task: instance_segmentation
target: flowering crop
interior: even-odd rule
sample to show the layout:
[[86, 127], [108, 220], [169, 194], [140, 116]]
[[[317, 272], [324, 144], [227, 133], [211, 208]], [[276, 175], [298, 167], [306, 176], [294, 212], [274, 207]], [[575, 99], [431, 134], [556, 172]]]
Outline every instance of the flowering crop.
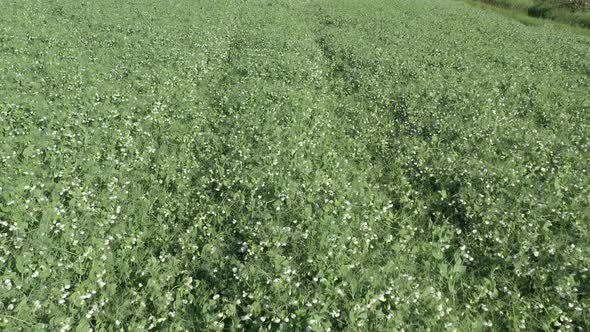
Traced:
[[193, 1], [3, 1], [0, 24], [0, 331], [264, 330], [300, 331], [491, 330], [587, 330], [590, 325], [590, 39], [547, 26], [532, 28], [453, 0], [327, 1], [247, 0]]

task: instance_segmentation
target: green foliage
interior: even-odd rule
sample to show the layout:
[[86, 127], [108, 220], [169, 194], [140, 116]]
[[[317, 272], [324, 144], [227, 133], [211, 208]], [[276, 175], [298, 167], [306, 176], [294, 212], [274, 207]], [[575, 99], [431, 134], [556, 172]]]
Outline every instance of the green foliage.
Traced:
[[572, 11], [571, 9], [560, 7], [553, 7], [546, 4], [540, 4], [529, 8], [528, 13], [530, 16], [537, 17], [547, 18], [567, 23], [573, 25], [590, 28], [590, 11]]
[[517, 12], [511, 16], [522, 21], [518, 13], [525, 13], [532, 17], [549, 19], [571, 25], [590, 29], [590, 1], [586, 0], [478, 0], [482, 2]]
[[506, 8], [509, 8], [522, 10], [526, 10], [531, 7], [537, 4], [535, 0], [484, 0], [484, 2], [492, 4], [498, 6]]
[[221, 0], [217, 1], [20, 1], [3, 1], [0, 22], [0, 331], [266, 330], [295, 331], [498, 330], [587, 330], [590, 326], [590, 96], [590, 38], [544, 25], [533, 29], [505, 17], [473, 8], [461, 2], [436, 0], [354, 1]]

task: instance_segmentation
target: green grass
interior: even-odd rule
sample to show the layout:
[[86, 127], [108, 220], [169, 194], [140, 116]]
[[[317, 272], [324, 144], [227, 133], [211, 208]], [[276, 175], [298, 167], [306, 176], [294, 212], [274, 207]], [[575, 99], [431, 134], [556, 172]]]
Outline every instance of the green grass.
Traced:
[[586, 2], [582, 0], [575, 1], [549, 0], [467, 0], [467, 2], [472, 4], [477, 3], [486, 4], [501, 8], [496, 11], [508, 16], [512, 17], [526, 24], [535, 21], [527, 17], [532, 17], [552, 20], [564, 24], [585, 29], [590, 28], [590, 2]]
[[494, 12], [511, 18], [516, 20], [523, 24], [530, 26], [541, 26], [546, 24], [546, 20], [540, 18], [534, 17], [529, 16], [526, 11], [528, 7], [521, 10], [516, 10], [502, 6], [498, 6], [495, 4], [490, 4], [486, 2], [482, 2], [478, 0], [463, 0], [467, 3], [474, 7]]
[[564, 9], [554, 9], [542, 14], [544, 15], [544, 17], [557, 21], [566, 23], [571, 25], [578, 26], [586, 28], [590, 28], [590, 11], [580, 12], [574, 12], [570, 10]]
[[555, 331], [581, 331], [590, 329], [590, 94], [590, 38], [546, 23], [532, 28], [499, 14], [474, 8], [460, 1], [426, 0], [335, 1], [239, 0], [201, 1], [86, 1], [3, 1], [0, 24], [0, 330], [7, 331], [185, 331], [329, 331]]
[[[462, 0], [473, 7], [484, 10], [490, 11], [513, 19], [527, 26], [535, 27], [548, 26], [564, 30], [570, 33], [587, 36], [590, 36], [590, 30], [580, 26], [583, 24], [576, 24], [566, 23], [566, 21], [550, 20], [543, 18], [531, 16], [526, 12], [507, 8], [499, 7], [495, 5], [484, 3], [478, 0]], [[582, 21], [586, 19], [587, 13], [585, 12], [580, 12], [578, 13], [573, 13], [577, 20]]]
[[514, 9], [526, 12], [528, 9], [536, 4], [536, 0], [482, 0], [482, 2], [488, 3], [500, 7]]

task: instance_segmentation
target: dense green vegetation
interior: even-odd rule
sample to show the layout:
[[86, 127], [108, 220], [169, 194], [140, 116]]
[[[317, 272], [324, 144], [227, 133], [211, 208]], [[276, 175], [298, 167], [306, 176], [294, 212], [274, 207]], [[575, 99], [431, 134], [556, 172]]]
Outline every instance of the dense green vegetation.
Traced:
[[476, 0], [479, 1], [523, 13], [529, 16], [540, 18], [545, 18], [581, 27], [590, 28], [590, 1], [586, 0]]
[[282, 330], [286, 331], [507, 330], [581, 331], [590, 328], [590, 38], [545, 26], [531, 28], [511, 19], [471, 7], [460, 1], [426, 0], [341, 1], [231, 0], [207, 1], [86, 1], [3, 1], [0, 28], [0, 329], [8, 331], [63, 330]]

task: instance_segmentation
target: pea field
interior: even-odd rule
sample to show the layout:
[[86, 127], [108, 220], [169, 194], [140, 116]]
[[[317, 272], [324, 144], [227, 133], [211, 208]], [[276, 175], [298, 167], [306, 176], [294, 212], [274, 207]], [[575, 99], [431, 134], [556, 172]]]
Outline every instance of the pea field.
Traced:
[[62, 0], [2, 0], [0, 12], [0, 331], [590, 331], [590, 37], [547, 24], [533, 27], [456, 0], [176, 0], [84, 1]]

